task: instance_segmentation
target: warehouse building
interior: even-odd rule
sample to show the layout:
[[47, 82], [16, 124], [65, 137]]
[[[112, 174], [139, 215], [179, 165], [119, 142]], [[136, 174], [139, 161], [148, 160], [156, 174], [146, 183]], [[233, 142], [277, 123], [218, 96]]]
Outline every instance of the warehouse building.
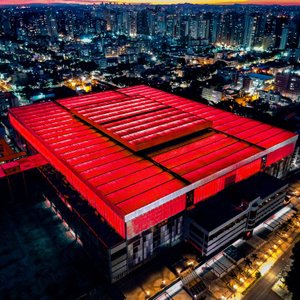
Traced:
[[[57, 205], [61, 211], [67, 207], [71, 214], [75, 214], [74, 210], [76, 205], [76, 218], [70, 217], [70, 227], [92, 248], [106, 253], [103, 257], [112, 281], [117, 280], [150, 259], [163, 249], [171, 247], [189, 237], [184, 228], [188, 221], [187, 211], [191, 211], [223, 190], [260, 172], [266, 172], [271, 175], [282, 176], [288, 171], [297, 138], [297, 135], [278, 128], [245, 118], [146, 86], [137, 86], [127, 88], [31, 105], [12, 109], [9, 114], [10, 122], [19, 135], [21, 145], [25, 145], [29, 153], [40, 153], [51, 165], [51, 170], [41, 167], [41, 171], [50, 182], [64, 205]], [[55, 178], [54, 172], [63, 176], [65, 183], [62, 188]], [[78, 201], [85, 204], [83, 215]], [[90, 235], [96, 240], [92, 242], [86, 237]], [[106, 242], [108, 234], [115, 237]], [[67, 190], [72, 191], [72, 197], [67, 196]]]

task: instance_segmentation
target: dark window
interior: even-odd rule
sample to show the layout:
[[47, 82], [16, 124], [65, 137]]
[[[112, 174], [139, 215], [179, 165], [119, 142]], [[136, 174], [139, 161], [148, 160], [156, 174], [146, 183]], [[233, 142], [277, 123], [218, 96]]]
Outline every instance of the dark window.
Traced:
[[122, 256], [126, 254], [127, 252], [127, 251], [126, 247], [118, 251], [111, 255], [111, 261], [113, 261]]
[[133, 248], [136, 248], [139, 244], [140, 246], [140, 240], [138, 240], [133, 243]]
[[202, 238], [203, 238], [204, 233], [193, 224], [191, 223], [190, 227], [190, 231], [194, 232], [195, 234]]

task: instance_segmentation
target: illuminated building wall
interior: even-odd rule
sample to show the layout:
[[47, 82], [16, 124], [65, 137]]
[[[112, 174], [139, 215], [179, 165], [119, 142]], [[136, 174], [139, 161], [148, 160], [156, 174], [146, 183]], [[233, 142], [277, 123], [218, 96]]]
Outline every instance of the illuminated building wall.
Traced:
[[20, 107], [11, 110], [9, 116], [12, 125], [20, 135], [48, 161], [83, 197], [95, 212], [123, 241], [122, 247], [118, 250], [113, 247], [108, 249], [113, 258], [110, 266], [111, 277], [116, 280], [128, 273], [130, 269], [148, 259], [162, 248], [172, 246], [183, 239], [182, 223], [187, 208], [200, 205], [223, 190], [260, 172], [280, 167], [274, 174], [279, 177], [288, 169], [291, 156], [294, 150], [297, 135], [278, 128], [249, 119], [145, 86], [136, 86], [127, 88]]
[[[197, 203], [217, 193], [229, 185], [245, 179], [262, 170], [261, 158], [266, 156], [266, 167], [293, 153], [296, 136], [286, 131], [207, 106], [145, 86], [138, 86], [123, 89], [44, 103], [13, 109], [10, 114], [10, 122], [22, 136], [62, 173], [66, 176], [69, 181], [123, 238], [130, 238], [185, 210], [186, 205], [185, 194], [194, 190], [194, 203]], [[138, 151], [147, 151], [141, 155]], [[153, 147], [161, 149], [152, 151]], [[172, 142], [178, 139], [183, 141]]]

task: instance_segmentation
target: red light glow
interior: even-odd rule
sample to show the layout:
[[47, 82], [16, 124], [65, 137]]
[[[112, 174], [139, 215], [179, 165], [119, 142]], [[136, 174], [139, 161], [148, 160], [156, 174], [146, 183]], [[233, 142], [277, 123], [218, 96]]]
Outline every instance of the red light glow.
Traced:
[[[292, 153], [297, 135], [262, 123], [237, 116], [227, 112], [145, 86], [136, 86], [112, 91], [20, 107], [11, 110], [9, 116], [12, 126], [62, 174], [122, 237], [126, 238], [125, 220], [130, 220], [127, 227], [129, 238], [177, 214], [185, 209], [186, 196], [177, 196], [195, 189], [195, 203], [214, 195], [225, 188], [225, 183], [229, 184], [227, 178], [233, 174], [236, 182], [243, 180], [260, 171], [261, 167], [261, 158], [267, 155], [267, 166]], [[183, 137], [172, 144], [164, 144], [178, 137]], [[147, 152], [136, 152], [137, 149], [147, 149]], [[148, 148], [160, 143], [160, 148]], [[187, 127], [181, 119], [189, 122]], [[278, 150], [270, 151], [271, 147]], [[196, 184], [191, 186], [188, 182]]]
[[289, 144], [272, 152], [269, 155], [268, 153], [267, 159], [266, 166], [268, 166], [293, 153], [295, 148], [295, 144], [293, 143], [291, 144]]
[[159, 207], [154, 209], [127, 223], [127, 234], [128, 238], [131, 238], [149, 228], [150, 228], [159, 223], [163, 220], [165, 220], [177, 214], [185, 209], [186, 203], [186, 197], [187, 196], [183, 195], [167, 203], [162, 205]]

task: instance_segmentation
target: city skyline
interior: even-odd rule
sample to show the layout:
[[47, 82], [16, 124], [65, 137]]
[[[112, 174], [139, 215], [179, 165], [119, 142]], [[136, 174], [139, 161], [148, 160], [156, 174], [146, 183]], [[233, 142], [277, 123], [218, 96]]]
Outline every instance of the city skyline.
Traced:
[[224, 299], [262, 300], [291, 295], [293, 299], [300, 299], [300, 287], [298, 283], [300, 262], [300, 173], [300, 0], [177, 0], [0, 0], [0, 234], [5, 243], [0, 243], [0, 299], [128, 299], [142, 300], [195, 299]]
[[[103, 2], [122, 3], [133, 3], [137, 4], [142, 3], [148, 3], [153, 5], [156, 4], [178, 4], [189, 3], [193, 4], [222, 5], [245, 4], [270, 5], [274, 5], [274, 0], [217, 0], [213, 1], [209, 0], [159, 0], [155, 1], [139, 0], [129, 0], [125, 1], [121, 0], [112, 1], [92, 0], [2, 0], [0, 5], [7, 5], [40, 4], [55, 4], [59, 3], [72, 4], [99, 4]], [[281, 0], [276, 3], [278, 5], [300, 5], [300, 0]]]

